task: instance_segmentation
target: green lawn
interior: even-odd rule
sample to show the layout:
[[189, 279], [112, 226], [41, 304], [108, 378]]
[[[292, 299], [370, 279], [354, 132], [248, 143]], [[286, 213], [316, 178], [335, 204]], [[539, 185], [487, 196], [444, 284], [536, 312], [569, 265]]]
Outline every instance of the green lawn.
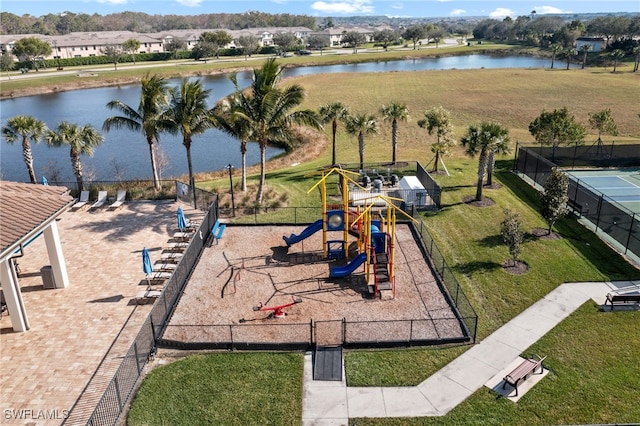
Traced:
[[205, 355], [195, 355], [155, 369], [145, 379], [134, 400], [126, 424], [133, 425], [290, 425], [299, 424], [302, 413], [301, 397], [302, 393], [303, 355], [298, 353], [288, 354], [246, 353], [233, 354], [222, 353]]
[[[477, 163], [458, 148], [445, 161], [451, 175], [435, 177], [444, 188], [442, 209], [436, 213], [424, 213], [423, 218], [479, 316], [478, 336], [481, 340], [563, 282], [640, 279], [640, 271], [629, 264], [573, 218], [561, 219], [555, 228], [564, 238], [551, 241], [533, 237], [533, 229], [547, 227], [538, 212], [538, 193], [510, 172], [513, 155], [499, 158], [495, 180], [501, 187], [484, 191], [496, 204], [478, 209], [462, 202], [463, 196], [475, 194]], [[513, 140], [531, 141], [527, 124], [544, 110], [565, 106], [585, 124], [589, 113], [610, 107], [621, 132], [616, 142], [638, 138], [637, 112], [633, 107], [640, 95], [637, 77], [630, 73], [613, 73], [597, 70], [492, 70], [359, 74], [328, 74], [295, 78], [309, 91], [305, 106], [314, 108], [337, 99], [351, 106], [354, 111], [375, 113], [383, 104], [400, 100], [408, 104], [412, 121], [400, 123], [398, 157], [428, 163], [433, 154], [428, 150], [433, 138], [415, 124], [424, 110], [441, 104], [452, 112], [456, 135], [460, 136], [468, 125], [484, 119], [495, 121], [509, 128]], [[352, 424], [546, 424], [631, 422], [640, 418], [637, 398], [640, 388], [636, 361], [640, 359], [639, 312], [603, 313], [589, 302], [543, 338], [530, 350], [547, 355], [551, 374], [516, 404], [498, 398], [485, 389], [479, 391], [444, 418], [356, 420]], [[347, 381], [352, 386], [416, 385], [469, 347], [396, 350], [346, 352]], [[277, 193], [287, 192], [289, 206], [318, 206], [317, 192], [305, 194], [318, 178], [309, 175], [328, 163], [331, 154], [328, 149], [313, 162], [268, 171], [266, 184]], [[255, 380], [249, 376], [243, 399], [221, 396], [224, 405], [237, 407], [218, 423], [234, 424], [236, 412], [250, 412], [263, 397], [261, 375], [270, 373], [272, 354], [224, 354], [225, 371], [241, 369], [248, 357], [255, 357]], [[506, 207], [519, 211], [527, 236], [521, 258], [529, 265], [529, 272], [515, 277], [501, 268], [509, 255], [498, 230]], [[135, 410], [144, 392], [163, 396], [134, 413], [143, 423], [156, 424], [154, 411], [172, 402], [165, 393], [173, 387], [188, 389], [192, 386], [159, 380], [148, 386], [148, 379], [134, 405]], [[390, 156], [390, 123], [380, 122], [381, 133], [366, 138], [366, 161], [388, 161]], [[345, 134], [339, 125], [338, 161], [357, 162], [357, 138]], [[228, 384], [224, 373], [205, 383], [212, 393]], [[291, 403], [301, 407], [302, 392], [290, 395], [294, 402], [278, 402], [278, 410], [285, 411]], [[218, 181], [202, 182], [203, 187], [226, 187], [224, 176]], [[285, 421], [277, 424], [299, 424], [300, 412]], [[198, 408], [197, 400], [185, 400], [188, 407]], [[591, 133], [586, 141], [595, 141], [597, 135]], [[302, 375], [301, 361], [296, 374]]]

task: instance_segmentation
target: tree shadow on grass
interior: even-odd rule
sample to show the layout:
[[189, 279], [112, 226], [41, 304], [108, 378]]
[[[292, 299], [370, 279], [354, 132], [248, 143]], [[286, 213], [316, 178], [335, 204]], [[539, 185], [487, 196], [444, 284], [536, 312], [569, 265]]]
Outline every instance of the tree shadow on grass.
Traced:
[[473, 261], [469, 262], [456, 264], [452, 269], [462, 274], [469, 275], [481, 271], [491, 271], [499, 269], [502, 269], [502, 265], [498, 263], [490, 261]]

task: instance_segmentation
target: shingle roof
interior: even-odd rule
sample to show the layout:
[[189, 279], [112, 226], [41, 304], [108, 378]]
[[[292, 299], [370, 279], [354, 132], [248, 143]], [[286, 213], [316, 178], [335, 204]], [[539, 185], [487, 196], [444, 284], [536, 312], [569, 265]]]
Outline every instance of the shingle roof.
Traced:
[[73, 202], [73, 198], [67, 194], [69, 190], [65, 187], [34, 184], [29, 184], [6, 181], [0, 181], [0, 258], [4, 257], [8, 252], [15, 250], [17, 244], [44, 223], [59, 215]]

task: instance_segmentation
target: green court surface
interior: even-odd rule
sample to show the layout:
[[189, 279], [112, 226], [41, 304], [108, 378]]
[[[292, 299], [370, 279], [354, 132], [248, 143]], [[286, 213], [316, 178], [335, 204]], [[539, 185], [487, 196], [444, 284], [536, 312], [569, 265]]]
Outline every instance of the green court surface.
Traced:
[[605, 195], [607, 201], [614, 201], [633, 213], [640, 214], [640, 168], [625, 168], [627, 169], [575, 170], [567, 172], [574, 181], [578, 181], [583, 186], [590, 187]]

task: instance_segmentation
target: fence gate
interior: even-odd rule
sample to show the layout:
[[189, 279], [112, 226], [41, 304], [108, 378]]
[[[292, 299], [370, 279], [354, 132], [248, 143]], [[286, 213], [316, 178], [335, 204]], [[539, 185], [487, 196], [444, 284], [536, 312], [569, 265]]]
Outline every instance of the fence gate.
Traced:
[[329, 320], [327, 321], [315, 321], [313, 328], [313, 341], [316, 346], [334, 346], [343, 345], [344, 339], [344, 320]]

